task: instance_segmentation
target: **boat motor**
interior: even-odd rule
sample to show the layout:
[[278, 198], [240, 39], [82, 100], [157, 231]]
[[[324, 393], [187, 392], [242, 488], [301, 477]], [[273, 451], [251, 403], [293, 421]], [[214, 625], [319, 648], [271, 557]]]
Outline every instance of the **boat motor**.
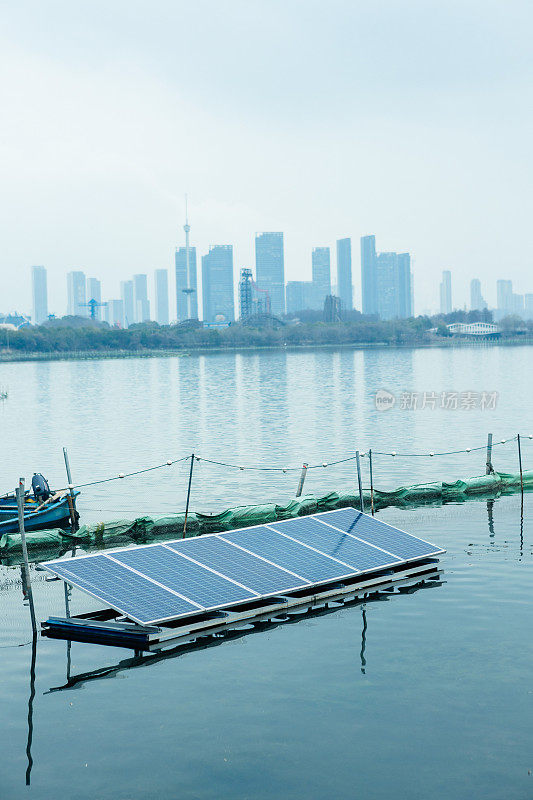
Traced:
[[42, 474], [38, 473], [34, 473], [32, 480], [32, 488], [35, 500], [40, 503], [46, 501], [51, 495], [49, 484]]

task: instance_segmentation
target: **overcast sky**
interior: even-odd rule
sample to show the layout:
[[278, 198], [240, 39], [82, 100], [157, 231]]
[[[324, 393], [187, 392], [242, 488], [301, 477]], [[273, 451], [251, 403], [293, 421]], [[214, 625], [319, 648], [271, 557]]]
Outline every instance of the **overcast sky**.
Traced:
[[359, 236], [375, 232], [378, 249], [412, 252], [416, 311], [437, 306], [440, 271], [452, 269], [455, 306], [467, 303], [469, 279], [480, 276], [487, 301], [494, 304], [496, 278], [512, 278], [517, 292], [533, 291], [531, 252], [532, 112], [532, 3], [514, 1], [456, 0], [320, 0], [107, 0], [3, 1], [0, 28], [0, 278], [0, 310], [31, 310], [30, 264], [45, 264], [49, 273], [49, 310], [62, 314], [66, 309], [66, 271], [77, 268], [102, 279], [104, 298], [118, 297], [120, 279], [172, 265], [175, 245], [183, 242], [184, 193], [188, 192], [192, 242], [204, 253], [210, 244], [235, 244], [235, 269], [253, 265], [254, 231], [284, 230], [287, 280], [310, 279], [312, 246], [334, 245], [337, 237], [352, 236], [356, 304], [360, 307]]

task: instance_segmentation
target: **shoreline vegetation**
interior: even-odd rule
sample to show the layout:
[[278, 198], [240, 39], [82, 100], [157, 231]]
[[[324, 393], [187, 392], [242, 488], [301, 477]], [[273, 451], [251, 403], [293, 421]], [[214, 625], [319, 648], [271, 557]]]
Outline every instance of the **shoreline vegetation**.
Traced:
[[413, 318], [405, 320], [381, 321], [364, 317], [353, 311], [349, 318], [342, 322], [328, 323], [313, 319], [287, 320], [285, 324], [277, 320], [255, 326], [238, 322], [221, 328], [204, 327], [198, 322], [161, 326], [153, 322], [133, 325], [126, 329], [111, 327], [105, 323], [78, 317], [53, 319], [42, 325], [0, 331], [0, 362], [33, 361], [179, 356], [217, 352], [318, 349], [323, 348], [410, 348], [533, 344], [533, 323], [510, 317], [500, 322], [501, 332], [496, 336], [452, 336], [445, 326], [451, 322], [491, 321], [487, 312], [455, 312], [447, 316]]

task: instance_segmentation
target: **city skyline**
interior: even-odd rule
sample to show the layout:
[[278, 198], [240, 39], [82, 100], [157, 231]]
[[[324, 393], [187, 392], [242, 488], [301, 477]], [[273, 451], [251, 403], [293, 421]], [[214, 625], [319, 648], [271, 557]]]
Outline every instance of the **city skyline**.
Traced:
[[[242, 277], [243, 269], [254, 278], [253, 271], [235, 265], [233, 245], [211, 245], [208, 252], [201, 256], [201, 284], [197, 287], [196, 248], [193, 244], [189, 253], [189, 282], [196, 287], [192, 293], [184, 293], [186, 256], [185, 247], [175, 247], [176, 294], [169, 282], [170, 270], [162, 268], [153, 270], [153, 293], [148, 291], [148, 273], [137, 273], [128, 280], [120, 280], [120, 298], [109, 298], [102, 303], [101, 279], [88, 276], [80, 269], [67, 272], [67, 314], [90, 316], [126, 327], [133, 323], [153, 320], [163, 325], [186, 320], [188, 294], [192, 294], [191, 317], [211, 323], [228, 323], [238, 318], [240, 284], [236, 272]], [[411, 254], [392, 251], [377, 253], [375, 235], [367, 235], [360, 239], [360, 280], [362, 304], [360, 309], [341, 300], [344, 311], [354, 310], [386, 320], [428, 313], [448, 314], [455, 310], [493, 310], [495, 321], [513, 313], [528, 320], [533, 314], [533, 293], [515, 293], [511, 279], [499, 279], [496, 283], [497, 304], [490, 307], [483, 294], [486, 289], [478, 278], [471, 278], [469, 302], [462, 305], [453, 302], [451, 270], [443, 270], [438, 294], [439, 310], [413, 309], [413, 275], [411, 271]], [[281, 288], [287, 313], [322, 309], [325, 298], [330, 292], [347, 295], [347, 275], [351, 275], [350, 298], [355, 295], [357, 267], [352, 264], [350, 236], [337, 241], [336, 284], [333, 280], [330, 248], [326, 246], [313, 247], [311, 251], [311, 280], [280, 283], [284, 266], [284, 239], [282, 231], [255, 235], [256, 251], [263, 260], [263, 285], [274, 282], [274, 293]], [[44, 308], [48, 314], [47, 269], [43, 265], [31, 268], [32, 312], [31, 318], [43, 320]], [[257, 281], [256, 285], [259, 299], [268, 292]], [[172, 314], [172, 307], [184, 314], [181, 318]], [[266, 243], [262, 253], [257, 241]], [[201, 308], [201, 313], [195, 316], [196, 307]]]

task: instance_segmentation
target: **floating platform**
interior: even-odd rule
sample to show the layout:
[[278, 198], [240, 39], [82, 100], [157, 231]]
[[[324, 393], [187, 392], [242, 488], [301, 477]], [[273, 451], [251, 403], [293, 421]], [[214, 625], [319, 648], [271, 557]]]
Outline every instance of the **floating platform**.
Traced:
[[52, 617], [42, 624], [43, 634], [50, 637], [122, 646], [140, 651], [158, 649], [237, 627], [274, 618], [281, 614], [299, 613], [320, 605], [368, 595], [404, 583], [433, 580], [439, 576], [438, 557], [445, 550], [351, 508], [227, 532], [46, 562], [42, 566], [66, 582], [99, 599], [111, 608], [75, 617]]

